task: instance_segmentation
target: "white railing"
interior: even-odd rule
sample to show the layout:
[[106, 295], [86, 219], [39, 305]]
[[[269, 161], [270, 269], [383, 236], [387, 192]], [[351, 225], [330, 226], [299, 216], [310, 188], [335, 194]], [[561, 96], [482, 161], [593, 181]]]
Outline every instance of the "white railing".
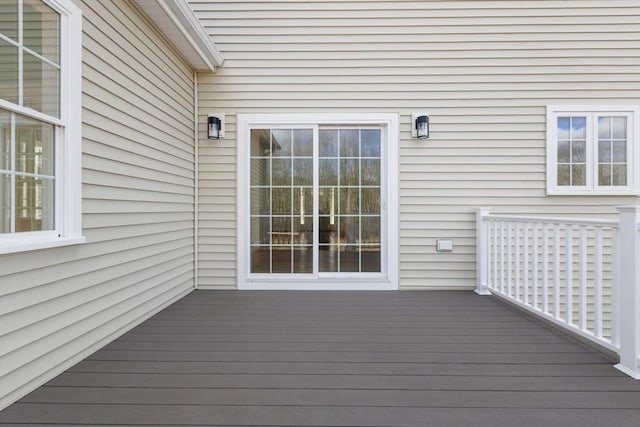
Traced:
[[477, 281], [476, 292], [483, 295], [492, 294], [505, 299], [533, 313], [619, 354], [620, 362], [616, 367], [636, 379], [640, 379], [640, 206], [618, 207], [619, 219], [609, 220], [500, 215], [492, 215], [489, 208], [479, 208], [477, 214]]

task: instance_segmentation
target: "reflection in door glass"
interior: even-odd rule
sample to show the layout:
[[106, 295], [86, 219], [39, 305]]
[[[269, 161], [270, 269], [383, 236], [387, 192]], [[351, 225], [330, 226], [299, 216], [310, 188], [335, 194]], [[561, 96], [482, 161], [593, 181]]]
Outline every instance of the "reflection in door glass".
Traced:
[[[285, 274], [302, 273], [344, 273], [381, 272], [381, 129], [345, 128], [320, 128], [317, 134], [317, 158], [314, 158], [314, 132], [310, 129], [251, 129], [250, 210], [251, 273]], [[314, 184], [314, 164], [318, 169]], [[317, 207], [313, 199], [317, 193]], [[314, 247], [318, 256], [314, 261]], [[318, 228], [314, 234], [314, 222]]]
[[381, 272], [380, 256], [381, 240], [380, 222], [381, 182], [380, 173], [381, 133], [380, 129], [320, 129], [319, 137], [319, 272]]
[[251, 229], [251, 273], [313, 273], [313, 267], [313, 160], [313, 133], [311, 129], [251, 129], [251, 196], [250, 201]]

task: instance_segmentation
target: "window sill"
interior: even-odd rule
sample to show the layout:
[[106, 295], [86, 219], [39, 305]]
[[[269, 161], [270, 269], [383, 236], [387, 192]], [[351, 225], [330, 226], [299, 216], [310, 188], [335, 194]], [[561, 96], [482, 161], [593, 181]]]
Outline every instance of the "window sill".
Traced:
[[632, 188], [628, 188], [616, 190], [604, 190], [600, 189], [596, 190], [590, 189], [567, 189], [557, 188], [549, 189], [549, 187], [546, 191], [546, 196], [636, 196], [640, 195], [640, 191]]
[[81, 244], [86, 243], [86, 239], [84, 236], [72, 237], [34, 237], [33, 238], [23, 237], [5, 241], [0, 241], [0, 254], [6, 254], [30, 251], [53, 248]]

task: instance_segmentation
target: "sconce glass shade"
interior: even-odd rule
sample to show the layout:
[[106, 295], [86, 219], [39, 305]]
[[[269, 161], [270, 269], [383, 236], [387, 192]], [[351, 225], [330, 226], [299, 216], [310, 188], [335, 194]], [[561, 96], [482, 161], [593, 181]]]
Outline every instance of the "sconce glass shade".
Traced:
[[207, 133], [208, 139], [219, 139], [220, 137], [221, 121], [218, 117], [213, 116], [209, 116], [208, 119], [208, 131]]
[[422, 139], [429, 137], [429, 117], [425, 115], [417, 116], [415, 124], [416, 130], [416, 134], [417, 138]]

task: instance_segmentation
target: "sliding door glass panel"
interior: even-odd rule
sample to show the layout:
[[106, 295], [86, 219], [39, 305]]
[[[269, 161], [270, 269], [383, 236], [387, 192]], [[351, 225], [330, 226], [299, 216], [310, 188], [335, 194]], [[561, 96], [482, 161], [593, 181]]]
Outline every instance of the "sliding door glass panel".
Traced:
[[251, 169], [250, 204], [251, 226], [251, 273], [313, 273], [313, 129], [251, 129]]
[[319, 222], [319, 272], [348, 273], [381, 271], [380, 253], [381, 243], [380, 217], [381, 189], [380, 185], [381, 163], [381, 131], [377, 129], [320, 129], [319, 134], [318, 158], [319, 172], [319, 204], [318, 208]]
[[[322, 127], [318, 130], [315, 148], [313, 129], [277, 128], [251, 129], [250, 208], [250, 243], [251, 251], [250, 272], [265, 274], [381, 272], [381, 129]], [[317, 206], [313, 205], [317, 193]]]

